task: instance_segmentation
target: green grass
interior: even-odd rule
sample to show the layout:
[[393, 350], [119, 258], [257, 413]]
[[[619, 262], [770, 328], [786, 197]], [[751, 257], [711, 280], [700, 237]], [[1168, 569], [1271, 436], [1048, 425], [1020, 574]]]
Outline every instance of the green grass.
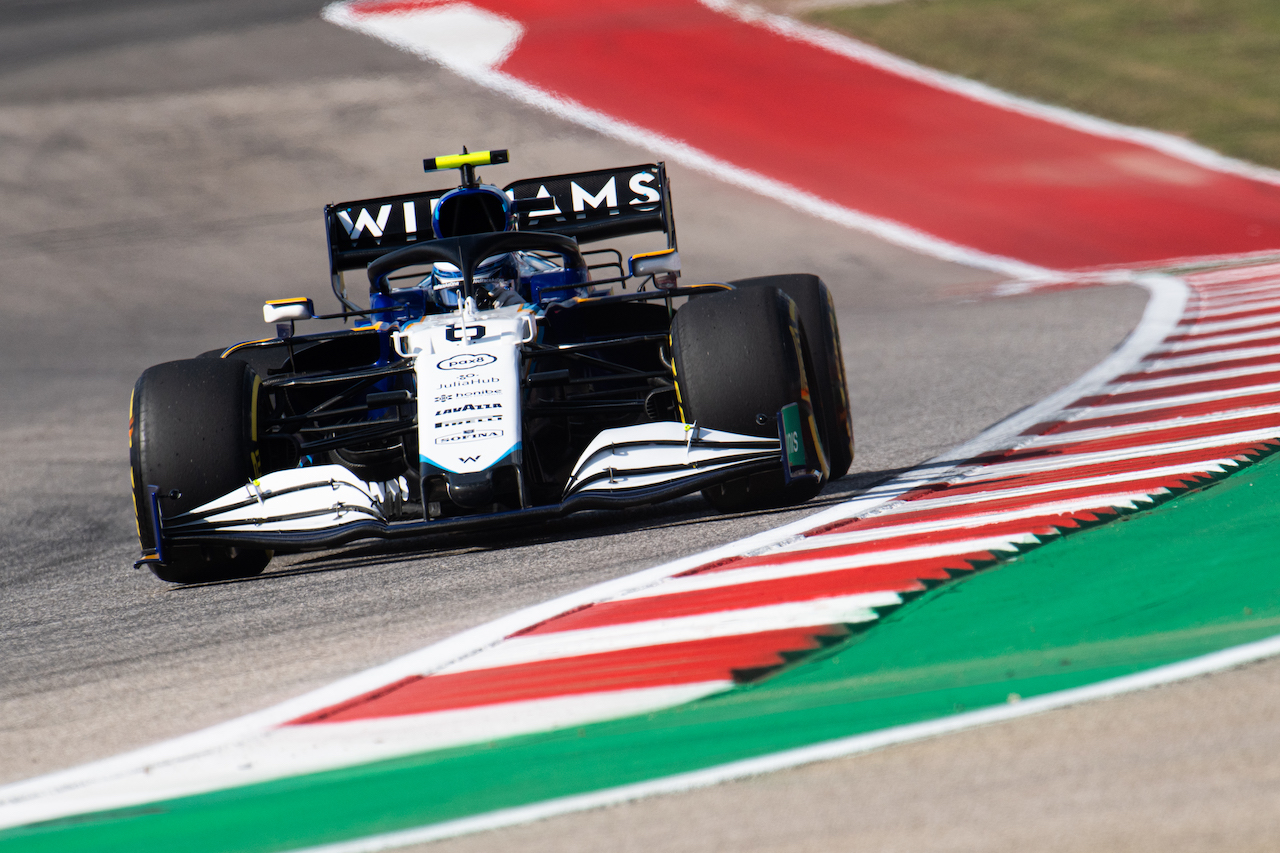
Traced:
[[1232, 156], [1280, 168], [1280, 3], [1275, 0], [905, 0], [887, 5], [817, 10], [804, 16], [809, 22], [835, 29], [921, 63], [1035, 99], [1134, 125], [1150, 127], [1181, 135]]

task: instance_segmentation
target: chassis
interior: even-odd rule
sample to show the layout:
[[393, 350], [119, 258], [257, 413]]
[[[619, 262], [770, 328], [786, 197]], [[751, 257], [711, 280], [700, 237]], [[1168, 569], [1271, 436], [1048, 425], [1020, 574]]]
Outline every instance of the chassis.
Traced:
[[[682, 286], [668, 180], [662, 163], [517, 181], [503, 189], [479, 183], [474, 167], [507, 161], [505, 151], [428, 159], [427, 170], [460, 168], [461, 187], [326, 206], [333, 291], [343, 310], [318, 316], [310, 299], [274, 300], [263, 308], [278, 334], [147, 369], [134, 387], [130, 426], [131, 470], [143, 564], [167, 581], [196, 582], [257, 574], [275, 552], [321, 548], [369, 537], [404, 537], [539, 520], [577, 510], [635, 506], [700, 491], [722, 512], [802, 503], [849, 469], [853, 448], [843, 361], [831, 295], [814, 275], [786, 275]], [[583, 243], [649, 232], [664, 234], [666, 248], [625, 258], [617, 249], [582, 251]], [[500, 290], [480, 272], [492, 258], [522, 258], [523, 271]], [[363, 269], [370, 282], [370, 306], [363, 309], [348, 297], [345, 275]], [[306, 319], [356, 320], [356, 327], [299, 335], [295, 324]], [[457, 304], [440, 305], [438, 294], [446, 284]]]

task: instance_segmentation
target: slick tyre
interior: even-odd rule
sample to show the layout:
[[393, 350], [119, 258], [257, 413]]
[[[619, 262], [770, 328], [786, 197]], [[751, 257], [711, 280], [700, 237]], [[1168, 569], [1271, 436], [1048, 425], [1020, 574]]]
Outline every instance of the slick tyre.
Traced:
[[[146, 486], [158, 486], [162, 495], [178, 494], [160, 499], [161, 512], [166, 518], [198, 507], [243, 485], [256, 475], [256, 415], [259, 380], [251, 367], [243, 362], [208, 358], [198, 358], [155, 365], [144, 372], [135, 385], [131, 404], [130, 453], [133, 494], [140, 542], [145, 552], [155, 548]], [[152, 571], [163, 580], [176, 583], [193, 583], [251, 576], [261, 573], [272, 555], [269, 551], [216, 546], [174, 546], [165, 549], [165, 564], [152, 564]]]
[[[801, 400], [806, 381], [802, 338], [794, 301], [775, 287], [754, 287], [693, 299], [678, 310], [671, 326], [671, 347], [678, 398], [684, 422], [714, 429], [762, 437], [778, 437], [777, 414], [783, 406]], [[725, 513], [797, 504], [814, 497], [822, 487], [821, 481], [799, 481], [786, 484], [780, 469], [739, 479], [706, 489], [703, 494], [715, 508]]]
[[807, 274], [788, 274], [757, 277], [730, 282], [737, 288], [776, 287], [795, 301], [808, 344], [812, 370], [809, 378], [824, 447], [827, 453], [831, 480], [839, 479], [848, 472], [854, 457], [854, 434], [850, 414], [846, 375], [833, 299], [828, 288], [818, 276]]

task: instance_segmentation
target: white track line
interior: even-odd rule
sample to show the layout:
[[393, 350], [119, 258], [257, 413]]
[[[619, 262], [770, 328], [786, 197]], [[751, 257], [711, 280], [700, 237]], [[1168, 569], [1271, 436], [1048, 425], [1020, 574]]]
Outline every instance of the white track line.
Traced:
[[1175, 410], [1199, 403], [1216, 402], [1223, 402], [1242, 397], [1280, 391], [1280, 382], [1272, 382], [1263, 384], [1169, 396], [1127, 403], [1115, 403], [1098, 405], [1083, 409], [1095, 417], [1109, 417], [1168, 409]]
[[[937, 529], [980, 527], [1012, 519], [1060, 515], [1067, 521], [1069, 517], [1086, 513], [1102, 513], [1133, 509], [1135, 498], [1145, 498], [1147, 493], [1130, 491], [1104, 495], [1082, 496], [1031, 504], [1011, 510], [976, 506], [972, 512], [937, 513], [937, 518], [898, 521], [899, 515], [915, 513], [911, 501], [896, 502], [862, 518], [876, 521], [876, 526], [865, 529], [868, 536], [881, 531], [888, 535], [899, 529], [914, 528], [920, 525], [938, 525]], [[820, 537], [854, 535], [850, 534], [819, 534], [794, 540], [785, 544], [782, 548], [806, 549], [805, 543]]]
[[1153, 372], [1208, 365], [1229, 361], [1273, 356], [1280, 363], [1280, 346], [1273, 345], [1247, 348], [1235, 350], [1228, 350], [1185, 356], [1162, 356], [1144, 362], [1141, 369]]
[[782, 630], [865, 623], [879, 618], [872, 608], [901, 605], [901, 598], [892, 592], [876, 592], [715, 612], [690, 616], [625, 623], [600, 627], [517, 636], [435, 673], [445, 675], [552, 660], [562, 660], [588, 655]]
[[1217, 293], [1204, 295], [1190, 303], [1188, 309], [1191, 315], [1203, 319], [1207, 312], [1225, 312], [1229, 313], [1266, 307], [1280, 306], [1280, 301], [1275, 296], [1274, 292], [1263, 287], [1252, 293], [1225, 294]]
[[[1251, 365], [1221, 369], [1210, 369], [1174, 376], [1145, 379], [1134, 379], [1121, 381], [1102, 389], [1102, 394], [1119, 394], [1186, 385], [1189, 382], [1224, 380], [1250, 375], [1280, 371], [1280, 360], [1275, 363]], [[1080, 412], [1089, 412], [1090, 408], [1081, 408]]]
[[1247, 279], [1237, 279], [1233, 284], [1216, 284], [1199, 281], [1199, 276], [1183, 276], [1197, 289], [1197, 295], [1192, 304], [1193, 311], [1199, 307], [1235, 300], [1268, 298], [1273, 292], [1272, 288], [1276, 277], [1274, 273]]
[[[994, 486], [977, 493], [968, 492], [951, 496], [945, 491], [939, 493], [938, 497], [925, 496], [917, 499], [923, 509], [982, 504], [989, 501], [1004, 500], [1015, 497], [1027, 497], [1039, 495], [1051, 495], [1058, 492], [1083, 490], [1100, 485], [1140, 482], [1182, 477], [1190, 478], [1210, 472], [1203, 464], [1191, 464], [1072, 479], [1026, 486], [1011, 485], [1004, 488]], [[1160, 493], [1164, 486], [1150, 493]]]
[[1280, 338], [1280, 330], [1274, 329], [1266, 329], [1260, 331], [1256, 331], [1223, 336], [1215, 340], [1211, 344], [1203, 341], [1180, 341], [1166, 348], [1157, 351], [1158, 356], [1173, 355], [1186, 350], [1211, 346], [1219, 348], [1224, 348], [1239, 343]]
[[[668, 579], [659, 584], [613, 600], [636, 600], [642, 598], [739, 586], [750, 583], [787, 579], [933, 559], [953, 557], [959, 562], [967, 557], [991, 553], [1017, 554], [1020, 544], [1032, 545], [1040, 543], [1037, 538], [1027, 533], [900, 549], [854, 555], [772, 563], [720, 570]], [[912, 552], [930, 555], [912, 557], [906, 556]]]
[[[1204, 415], [1180, 416], [1154, 421], [1145, 421], [1126, 425], [1104, 426], [1050, 433], [1040, 438], [1028, 447], [1045, 447], [1057, 444], [1085, 442], [1172, 429], [1221, 423], [1244, 418], [1262, 417], [1268, 415], [1280, 415], [1280, 404], [1258, 407], [1228, 410]], [[1276, 417], [1277, 436], [1280, 436], [1280, 417]]]
[[1190, 273], [1186, 277], [1189, 282], [1198, 285], [1223, 285], [1219, 287], [1212, 287], [1210, 292], [1231, 292], [1237, 288], [1247, 287], [1250, 282], [1280, 274], [1280, 263], [1264, 263], [1207, 272]]
[[1184, 343], [1194, 346], [1205, 346], [1210, 345], [1223, 338], [1250, 329], [1260, 332], [1275, 331], [1280, 330], [1280, 320], [1266, 320], [1246, 326], [1201, 333], [1197, 331], [1184, 331], [1170, 337], [1170, 343]]
[[1257, 314], [1257, 316], [1274, 316], [1280, 309], [1280, 299], [1275, 298], [1252, 299], [1247, 305], [1220, 305], [1213, 299], [1207, 300], [1193, 309], [1196, 319], [1208, 322], [1228, 315], [1246, 312], [1259, 312], [1263, 309], [1273, 309], [1264, 313]]
[[[1210, 449], [1235, 444], [1242, 444], [1277, 440], [1280, 436], [1280, 427], [1258, 428], [1158, 443], [1121, 448], [1117, 452], [1122, 454], [1116, 458], [1135, 458], [1160, 455], [1188, 450]], [[1064, 454], [1065, 457], [1093, 455], [1089, 452]], [[1038, 449], [1040, 445], [1030, 445], [1025, 449]], [[1111, 451], [1099, 451], [1106, 454]]]
[[[855, 527], [848, 532], [814, 534], [779, 548], [776, 553], [788, 554], [811, 550], [821, 550], [883, 541], [891, 545], [894, 538], [969, 529], [979, 525], [984, 526], [1023, 520], [1058, 516], [1053, 521], [1047, 520], [1036, 526], [1061, 524], [1070, 527], [1076, 527], [1072, 516], [1083, 511], [1079, 500], [1041, 504], [983, 515], [948, 516], [938, 520], [919, 521], [887, 526], [875, 526], [861, 531]], [[1009, 541], [1041, 542], [1057, 537], [1061, 533], [1045, 534], [1010, 534]], [[1021, 541], [1022, 536], [1033, 537]]]
[[1280, 316], [1272, 315], [1261, 315], [1259, 316], [1202, 323], [1191, 321], [1178, 326], [1171, 334], [1177, 335], [1190, 334], [1196, 337], [1208, 336], [1223, 332], [1234, 331], [1256, 327], [1268, 324], [1273, 324], [1280, 320]]
[[[991, 464], [978, 470], [989, 471], [992, 477], [1001, 477], [1027, 473], [1042, 473], [1055, 470], [1072, 469], [1082, 466], [1144, 458], [1150, 458], [1155, 465], [1159, 462], [1158, 457], [1189, 451], [1215, 451], [1224, 445], [1211, 438], [1207, 440], [1203, 439], [1194, 439], [1143, 446], [1139, 448], [1122, 448], [1111, 450], [1053, 456], [1042, 459], [1037, 458], [1016, 460]], [[1262, 440], [1257, 438], [1244, 441], [1226, 443], [1253, 444]]]

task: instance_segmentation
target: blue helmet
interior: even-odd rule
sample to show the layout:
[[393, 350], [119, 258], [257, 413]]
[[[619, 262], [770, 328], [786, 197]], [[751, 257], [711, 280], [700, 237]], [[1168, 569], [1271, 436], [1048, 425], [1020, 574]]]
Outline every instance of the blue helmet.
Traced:
[[496, 186], [481, 184], [473, 186], [463, 186], [445, 193], [434, 206], [432, 212], [432, 228], [436, 238], [443, 238], [490, 232], [510, 231], [515, 229], [516, 216], [511, 199]]
[[[497, 303], [504, 304], [518, 297], [519, 273], [514, 256], [510, 252], [487, 258], [474, 270], [473, 279], [478, 297], [486, 292]], [[436, 262], [433, 266], [433, 273], [423, 284], [429, 291], [429, 298], [438, 305], [448, 309], [459, 305], [463, 282], [461, 271], [456, 265], [445, 262]]]
[[[482, 233], [515, 230], [516, 216], [511, 199], [494, 185], [478, 184], [454, 189], [442, 195], [432, 209], [432, 228], [436, 238], [443, 238]], [[503, 298], [503, 290], [514, 295], [518, 282], [518, 274], [510, 252], [484, 259], [474, 272], [473, 282], [497, 300]], [[437, 262], [429, 282], [430, 298], [438, 305], [451, 309], [458, 304], [462, 282], [461, 271], [451, 263]]]

